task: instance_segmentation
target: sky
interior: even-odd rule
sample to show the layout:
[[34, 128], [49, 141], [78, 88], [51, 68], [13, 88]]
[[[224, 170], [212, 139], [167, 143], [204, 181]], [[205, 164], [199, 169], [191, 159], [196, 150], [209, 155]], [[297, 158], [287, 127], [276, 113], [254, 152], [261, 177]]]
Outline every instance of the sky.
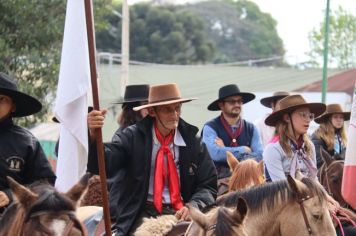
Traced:
[[[305, 53], [310, 50], [308, 38], [308, 33], [314, 29], [312, 28], [318, 28], [325, 17], [325, 12], [327, 0], [251, 0], [259, 6], [262, 12], [270, 13], [277, 22], [277, 30], [284, 43], [284, 47], [286, 51], [286, 58], [289, 63], [294, 64], [303, 62], [309, 60]], [[340, 5], [351, 13], [356, 15], [356, 0], [330, 0], [330, 10], [336, 10]], [[160, 0], [165, 3], [165, 1], [178, 4], [192, 3], [200, 0]], [[128, 0], [129, 5], [142, 0]]]

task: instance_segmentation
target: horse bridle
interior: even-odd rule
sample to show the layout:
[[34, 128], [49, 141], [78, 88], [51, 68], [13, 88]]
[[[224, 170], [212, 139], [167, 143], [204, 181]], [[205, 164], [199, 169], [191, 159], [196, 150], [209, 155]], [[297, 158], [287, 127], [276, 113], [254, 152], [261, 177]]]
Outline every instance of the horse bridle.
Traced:
[[[342, 160], [337, 160], [333, 161], [329, 166], [324, 165], [326, 166], [322, 167], [320, 175], [320, 180], [321, 182], [323, 177], [326, 178], [326, 186], [325, 186], [327, 191], [330, 196], [333, 196], [333, 193], [331, 191], [328, 175], [328, 170], [333, 164], [338, 163], [344, 163], [344, 161]], [[326, 173], [323, 173], [324, 172]]]
[[312, 230], [308, 219], [306, 213], [305, 208], [303, 204], [303, 202], [311, 198], [313, 196], [308, 195], [304, 197], [302, 197], [298, 192], [297, 196], [297, 200], [296, 200], [300, 207], [303, 217], [307, 230], [310, 236], [313, 235], [312, 232]]

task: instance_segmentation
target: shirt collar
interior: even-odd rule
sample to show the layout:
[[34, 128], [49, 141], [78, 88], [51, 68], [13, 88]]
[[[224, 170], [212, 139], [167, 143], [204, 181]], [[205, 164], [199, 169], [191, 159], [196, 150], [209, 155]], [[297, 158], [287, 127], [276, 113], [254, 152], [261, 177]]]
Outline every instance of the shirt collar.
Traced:
[[[186, 146], [186, 144], [181, 134], [177, 128], [176, 127], [175, 132], [174, 138], [173, 142], [175, 146]], [[154, 127], [152, 127], [152, 131], [153, 139], [155, 145], [159, 145], [159, 142], [155, 134]]]

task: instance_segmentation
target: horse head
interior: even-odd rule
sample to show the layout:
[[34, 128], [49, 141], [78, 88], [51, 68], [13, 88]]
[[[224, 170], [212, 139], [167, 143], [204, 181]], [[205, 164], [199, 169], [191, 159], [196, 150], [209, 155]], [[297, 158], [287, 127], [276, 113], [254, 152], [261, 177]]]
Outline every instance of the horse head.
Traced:
[[34, 186], [30, 189], [18, 183], [13, 179], [8, 176], [9, 185], [14, 197], [14, 202], [4, 213], [0, 221], [0, 235], [8, 236], [13, 235], [25, 236], [26, 235], [36, 236], [45, 235], [52, 235], [75, 236], [87, 235], [87, 233], [83, 226], [75, 216], [75, 211], [79, 201], [87, 188], [89, 178], [89, 174], [83, 176], [79, 182], [70, 189], [67, 193], [63, 194], [56, 191], [55, 188], [47, 184], [41, 184]]
[[264, 170], [264, 165], [263, 161], [258, 162], [251, 158], [240, 162], [237, 160], [231, 152], [227, 151], [227, 161], [231, 172], [231, 176], [228, 185], [228, 190], [229, 192], [242, 189], [251, 187], [256, 185], [260, 185], [265, 183]]
[[237, 202], [236, 207], [228, 208], [223, 206], [219, 206], [211, 209], [208, 213], [204, 214], [197, 209], [193, 207], [188, 205], [192, 222], [185, 235], [188, 236], [214, 236], [212, 235], [221, 236], [245, 236], [247, 235], [244, 228], [244, 220], [247, 213], [248, 209], [246, 202], [243, 198], [239, 198]]
[[322, 166], [320, 167], [318, 175], [320, 183], [324, 186], [327, 191], [335, 200], [339, 202], [342, 207], [348, 205], [342, 196], [341, 191], [343, 173], [344, 165], [344, 160], [339, 155], [331, 156], [328, 152], [321, 148], [321, 156], [324, 162]]

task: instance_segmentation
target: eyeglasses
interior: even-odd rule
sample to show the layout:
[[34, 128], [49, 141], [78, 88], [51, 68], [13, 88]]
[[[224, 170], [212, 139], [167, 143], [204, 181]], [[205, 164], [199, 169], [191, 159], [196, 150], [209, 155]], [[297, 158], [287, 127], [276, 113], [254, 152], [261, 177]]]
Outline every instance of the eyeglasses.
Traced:
[[168, 106], [161, 107], [157, 107], [156, 110], [159, 112], [166, 114], [175, 113], [175, 112], [180, 113], [181, 111], [181, 109], [182, 105], [180, 104], [178, 105], [177, 106], [173, 108]]
[[298, 113], [300, 116], [301, 117], [305, 120], [312, 120], [310, 121], [314, 120], [315, 115], [314, 113], [306, 112], [298, 112]]
[[229, 105], [242, 104], [243, 104], [243, 100], [241, 99], [237, 100], [233, 99], [227, 99], [222, 101], [225, 103], [228, 103]]

